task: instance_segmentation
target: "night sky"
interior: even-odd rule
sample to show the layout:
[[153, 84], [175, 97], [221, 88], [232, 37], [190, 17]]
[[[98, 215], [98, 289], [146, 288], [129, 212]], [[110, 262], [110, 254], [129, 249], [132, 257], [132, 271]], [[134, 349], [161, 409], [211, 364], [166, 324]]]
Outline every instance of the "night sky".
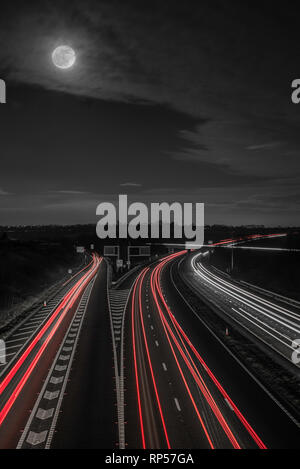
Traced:
[[[187, 1], [163, 0], [157, 1], [131, 0], [11, 1], [1, 6], [0, 27], [0, 77], [7, 82], [7, 104], [0, 106], [0, 224], [94, 223], [97, 203], [115, 200], [118, 194], [128, 193], [137, 201], [184, 201], [205, 202], [205, 223], [287, 225], [299, 225], [300, 183], [300, 106], [291, 103], [291, 81], [300, 77], [299, 15], [292, 2], [282, 2], [280, 7], [271, 1], [211, 0]], [[51, 59], [52, 49], [61, 44], [71, 45], [77, 55], [76, 65], [67, 71], [55, 68]]]

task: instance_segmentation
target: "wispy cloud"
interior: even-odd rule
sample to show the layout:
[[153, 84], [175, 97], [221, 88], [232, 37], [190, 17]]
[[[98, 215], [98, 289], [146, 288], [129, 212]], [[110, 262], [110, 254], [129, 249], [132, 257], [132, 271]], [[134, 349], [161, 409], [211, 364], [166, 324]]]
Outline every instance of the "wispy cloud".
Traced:
[[251, 145], [247, 147], [245, 148], [250, 151], [265, 150], [270, 150], [276, 148], [277, 148], [282, 145], [282, 142], [271, 142], [267, 143], [259, 144], [255, 145]]
[[[212, 120], [203, 125], [197, 126], [194, 130], [182, 133], [187, 142], [187, 146], [180, 151], [172, 155], [175, 160], [183, 160], [201, 164], [206, 163], [213, 163], [229, 173], [271, 179], [282, 177], [287, 179], [300, 175], [299, 155], [300, 147], [300, 140], [293, 127], [290, 128], [288, 121], [283, 123], [279, 121], [273, 122], [271, 127], [265, 130], [266, 121], [258, 119], [250, 126], [248, 121], [244, 119], [236, 119], [231, 121], [221, 120]], [[266, 133], [270, 140], [266, 143], [252, 145], [247, 142], [266, 138]], [[289, 137], [276, 140], [276, 136]]]
[[57, 194], [74, 195], [78, 195], [82, 194], [84, 195], [90, 193], [86, 191], [72, 190], [56, 190], [54, 191], [49, 191], [50, 193]]
[[[201, 117], [214, 116], [221, 109], [224, 117], [245, 109], [249, 115], [265, 113], [266, 108], [274, 116], [274, 111], [283, 112], [282, 75], [289, 76], [292, 55], [287, 47], [286, 54], [279, 55], [274, 43], [278, 33], [277, 24], [264, 23], [261, 9], [254, 5], [245, 13], [245, 6], [231, 2], [215, 2], [203, 1], [195, 6], [189, 2], [176, 5], [174, 1], [154, 2], [150, 9], [141, 2], [117, 0], [113, 1], [74, 0], [65, 8], [57, 1], [32, 0], [19, 5], [17, 9], [12, 5], [3, 17], [0, 32], [0, 42], [6, 45], [0, 49], [1, 63], [11, 79], [43, 86], [47, 88], [108, 100], [145, 101], [168, 104], [182, 111]], [[51, 53], [54, 47], [63, 42], [70, 44], [77, 51], [76, 67], [66, 74], [54, 69], [51, 62]], [[265, 90], [265, 82], [276, 88], [277, 100], [273, 99], [273, 89]], [[254, 21], [256, 25], [256, 37], [253, 41], [252, 29]], [[253, 77], [252, 70], [257, 70], [257, 78]], [[285, 45], [281, 38], [281, 47]], [[274, 68], [277, 74], [274, 80]], [[239, 14], [243, 21], [238, 21]]]
[[120, 186], [123, 187], [142, 187], [142, 184], [133, 182], [124, 182], [126, 183], [121, 183]]
[[[269, 8], [249, 2], [238, 2], [221, 0], [194, 2], [155, 1], [150, 3], [133, 0], [75, 0], [66, 3], [55, 0], [33, 0], [29, 2], [7, 2], [5, 14], [0, 17], [0, 75], [9, 82], [36, 85], [41, 88], [100, 100], [161, 105], [196, 118], [199, 125], [180, 131], [182, 146], [167, 155], [169, 159], [165, 167], [171, 168], [170, 173], [163, 183], [167, 185], [166, 192], [170, 191], [174, 174], [193, 195], [196, 185], [208, 188], [204, 194], [208, 203], [219, 204], [208, 192], [212, 189], [223, 202], [225, 190], [228, 198], [228, 206], [234, 207], [233, 196], [240, 200], [248, 200], [249, 194], [262, 179], [270, 190], [276, 191], [275, 181], [282, 177], [282, 191], [287, 191], [291, 180], [299, 174], [299, 109], [291, 104], [289, 96], [291, 78], [299, 71], [297, 59], [300, 51], [298, 29], [292, 8], [272, 6], [272, 16]], [[146, 149], [139, 159], [141, 170], [133, 174], [110, 172], [109, 187], [140, 187], [134, 180], [141, 181], [144, 189], [148, 178], [154, 188], [161, 184], [158, 151], [153, 156]], [[71, 44], [77, 54], [77, 64], [72, 70], [63, 72], [54, 68], [51, 59], [51, 51], [61, 43]], [[73, 199], [80, 198], [85, 192], [73, 190], [56, 191], [57, 196]], [[81, 187], [94, 190], [88, 186], [77, 184], [62, 183], [61, 187]], [[144, 164], [152, 158], [155, 163], [145, 169]], [[72, 144], [78, 140], [72, 136]], [[129, 181], [119, 185], [120, 180]]]
[[[113, 1], [75, 0], [64, 9], [58, 1], [35, 0], [21, 5], [18, 10], [12, 6], [0, 21], [0, 45], [0, 61], [9, 80], [38, 85], [48, 89], [105, 100], [163, 104], [201, 119], [201, 123], [195, 131], [182, 130], [181, 136], [189, 143], [189, 148], [173, 155], [178, 160], [207, 161], [256, 174], [278, 166], [256, 160], [249, 154], [269, 149], [281, 150], [278, 135], [299, 148], [298, 126], [294, 123], [300, 120], [287, 95], [290, 85], [290, 78], [298, 68], [294, 46], [290, 47], [292, 18], [286, 8], [279, 9], [273, 20], [269, 22], [269, 12], [253, 4], [250, 9], [242, 3], [217, 1], [213, 5], [208, 1], [199, 2], [199, 6], [192, 6], [189, 2], [176, 5], [174, 1], [155, 2], [149, 9], [142, 2], [117, 0]], [[78, 54], [75, 68], [64, 73], [52, 66], [51, 51], [62, 41], [71, 45]], [[281, 54], [274, 45], [278, 43], [278, 26], [289, 34], [280, 36]], [[253, 39], [253, 24], [256, 24], [256, 33]], [[293, 156], [290, 167], [294, 170]]]
[[1, 195], [4, 196], [12, 194], [11, 193], [4, 190], [0, 188], [0, 197]]

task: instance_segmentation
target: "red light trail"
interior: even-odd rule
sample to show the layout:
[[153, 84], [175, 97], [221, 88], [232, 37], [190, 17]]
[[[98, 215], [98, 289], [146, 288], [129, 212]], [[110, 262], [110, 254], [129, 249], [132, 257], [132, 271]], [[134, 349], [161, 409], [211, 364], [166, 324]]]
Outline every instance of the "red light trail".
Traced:
[[[138, 359], [135, 341], [135, 323], [136, 298], [138, 294], [138, 307], [140, 320], [149, 367], [161, 420], [166, 440], [170, 449], [170, 443], [166, 429], [168, 425], [168, 416], [164, 417], [163, 409], [159, 396], [159, 391], [154, 377], [155, 373], [146, 336], [142, 307], [142, 289], [146, 275], [150, 273], [150, 281], [151, 291], [155, 306], [158, 312], [164, 333], [172, 355], [175, 361], [178, 371], [210, 448], [214, 450], [214, 444], [195, 400], [188, 380], [192, 378], [220, 425], [233, 448], [242, 449], [238, 439], [216, 401], [213, 397], [196, 363], [201, 365], [210, 379], [217, 392], [221, 394], [230, 406], [237, 417], [258, 448], [266, 449], [265, 445], [222, 386], [194, 346], [166, 303], [161, 286], [161, 275], [165, 266], [175, 258], [183, 255], [187, 251], [182, 251], [163, 258], [150, 272], [150, 268], [145, 268], [137, 278], [134, 287], [132, 297], [132, 336], [138, 407], [142, 441], [142, 446], [146, 449], [146, 439], [142, 408], [142, 399], [138, 371]], [[186, 369], [179, 363], [179, 355], [185, 364]]]
[[[2, 394], [31, 353], [45, 334], [49, 331], [49, 334], [46, 338], [19, 380], [16, 384], [4, 406], [0, 411], [0, 425], [3, 423], [7, 415], [11, 409], [23, 388], [47, 347], [47, 346], [55, 334], [68, 312], [84, 289], [97, 272], [102, 260], [95, 255], [93, 256], [92, 266], [74, 286], [70, 290], [65, 296], [60, 304], [55, 310], [42, 328], [34, 338], [30, 344], [23, 353], [0, 384], [0, 394]], [[58, 318], [56, 324], [51, 328], [52, 323]], [[59, 317], [59, 313], [63, 310], [62, 314]]]

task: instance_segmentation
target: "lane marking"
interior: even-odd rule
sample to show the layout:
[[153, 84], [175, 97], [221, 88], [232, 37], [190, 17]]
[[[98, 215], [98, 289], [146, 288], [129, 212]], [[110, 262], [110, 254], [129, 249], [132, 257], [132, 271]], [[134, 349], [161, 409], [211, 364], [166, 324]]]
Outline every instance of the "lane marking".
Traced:
[[177, 398], [174, 398], [175, 404], [177, 408], [178, 411], [181, 412], [181, 408], [179, 402]]
[[6, 347], [6, 350], [9, 350], [13, 348], [21, 346], [18, 344], [15, 345], [10, 345]]
[[[92, 290], [96, 280], [98, 273], [97, 271], [96, 274], [86, 286], [84, 290], [78, 306], [71, 322], [53, 362], [43, 386], [35, 403], [17, 446], [17, 449], [21, 449], [24, 443], [30, 443], [29, 438], [26, 439], [27, 434], [33, 433], [30, 431], [31, 425], [35, 425], [35, 419], [37, 418], [52, 419], [49, 423], [49, 430], [46, 442], [44, 446], [45, 449], [49, 449], [51, 444], [62, 402], [72, 366], [75, 352], [85, 315], [81, 315], [81, 320], [80, 325], [76, 327], [77, 331], [76, 339], [70, 358], [69, 363], [64, 365], [59, 365], [58, 362], [62, 357], [61, 352], [64, 346], [65, 341], [73, 327], [72, 325], [78, 314], [81, 305], [85, 303], [85, 308], [87, 308]], [[59, 400], [53, 408], [55, 412], [51, 412], [51, 415], [46, 415], [39, 413], [40, 409], [45, 412], [41, 404], [43, 399], [50, 401], [57, 399]], [[49, 383], [52, 389], [54, 385], [62, 384], [59, 389], [53, 392], [48, 390]], [[56, 371], [66, 371], [62, 377], [57, 377], [55, 373], [53, 376], [54, 369]], [[98, 265], [99, 267], [102, 261]]]
[[28, 436], [27, 441], [30, 445], [34, 446], [38, 445], [42, 443], [46, 440], [47, 435], [47, 431], [43, 431], [39, 433], [33, 432], [31, 430]]
[[21, 332], [23, 333], [18, 333], [13, 335], [13, 337], [22, 336], [27, 336], [25, 337], [24, 338], [24, 339], [29, 336], [29, 332]]
[[166, 370], [167, 372], [167, 367], [165, 363], [163, 362], [162, 361], [162, 366], [165, 372]]
[[24, 338], [17, 338], [19, 339], [10, 340], [6, 341], [6, 344], [15, 343], [15, 342], [24, 341]]
[[230, 411], [234, 411], [233, 407], [232, 406], [228, 400], [229, 399], [225, 398], [225, 401], [230, 409], [232, 410]]

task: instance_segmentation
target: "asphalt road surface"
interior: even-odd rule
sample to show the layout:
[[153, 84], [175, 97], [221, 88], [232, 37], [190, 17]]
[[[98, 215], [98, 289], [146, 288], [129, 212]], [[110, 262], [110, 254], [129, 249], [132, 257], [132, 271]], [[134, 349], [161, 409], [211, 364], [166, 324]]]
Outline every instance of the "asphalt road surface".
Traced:
[[66, 391], [51, 448], [90, 448], [94, 449], [105, 448], [117, 448], [118, 439], [117, 414], [113, 354], [107, 295], [107, 265], [103, 262], [93, 288], [87, 308], [86, 316], [83, 325], [68, 385]]

